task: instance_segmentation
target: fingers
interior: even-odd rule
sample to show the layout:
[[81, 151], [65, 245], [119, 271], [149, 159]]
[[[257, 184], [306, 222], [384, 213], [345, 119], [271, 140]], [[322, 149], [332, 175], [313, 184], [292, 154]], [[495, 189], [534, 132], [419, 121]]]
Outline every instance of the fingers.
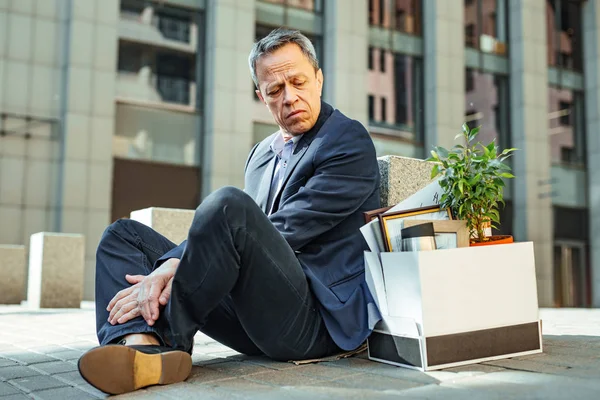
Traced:
[[134, 287], [129, 287], [131, 288], [127, 288], [120, 291], [112, 298], [107, 307], [107, 311], [112, 311], [116, 303], [122, 299], [130, 294], [134, 289]]
[[122, 324], [132, 319], [136, 318], [141, 315], [140, 314], [140, 310], [137, 306], [134, 308], [126, 314], [125, 314], [119, 318], [117, 322], [120, 324]]
[[166, 306], [171, 295], [173, 280], [173, 278], [170, 278], [165, 288], [162, 292], [159, 299], [159, 303], [164, 306]]
[[163, 286], [160, 281], [154, 280], [153, 281], [147, 296], [141, 308], [142, 314], [147, 321], [148, 325], [152, 326], [159, 316], [159, 297], [163, 289]]
[[127, 274], [125, 277], [128, 282], [133, 285], [138, 283], [142, 281], [147, 276], [141, 275], [131, 275]]
[[114, 310], [119, 310], [111, 317], [109, 317], [109, 321], [113, 326], [117, 323], [122, 323], [128, 320], [122, 320], [123, 316], [128, 314], [135, 309], [138, 309], [138, 305], [136, 300], [129, 297], [127, 298], [128, 302], [120, 306], [119, 306], [118, 302]]

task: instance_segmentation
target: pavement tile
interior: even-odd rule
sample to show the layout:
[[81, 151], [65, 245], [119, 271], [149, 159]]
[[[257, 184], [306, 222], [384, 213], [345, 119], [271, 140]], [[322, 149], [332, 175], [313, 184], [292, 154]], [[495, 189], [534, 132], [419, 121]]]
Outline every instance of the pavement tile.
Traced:
[[44, 354], [33, 352], [26, 350], [22, 350], [20, 351], [7, 353], [3, 353], [3, 357], [11, 359], [19, 362], [24, 364], [28, 364], [28, 365], [46, 362], [50, 361], [54, 361], [54, 359]]
[[77, 367], [70, 363], [62, 361], [53, 361], [39, 364], [35, 364], [35, 365], [31, 367], [42, 371], [48, 374], [55, 374], [67, 372], [76, 371]]
[[63, 387], [59, 388], [51, 389], [39, 391], [33, 393], [35, 399], [44, 400], [80, 400], [97, 399], [98, 397], [92, 395], [84, 392], [76, 388], [70, 387]]
[[54, 353], [67, 351], [72, 349], [69, 349], [59, 345], [50, 345], [47, 344], [37, 347], [30, 348], [29, 350], [48, 355]]
[[272, 391], [275, 389], [273, 386], [251, 381], [245, 378], [233, 378], [235, 379], [224, 380], [212, 382], [196, 386], [196, 390], [202, 390], [209, 388], [222, 395], [228, 394], [228, 395], [244, 397], [253, 396], [259, 396]]
[[29, 392], [47, 389], [68, 386], [65, 383], [53, 377], [44, 375], [34, 376], [22, 378], [15, 379], [10, 381], [13, 385], [17, 386], [23, 390]]
[[2, 397], [0, 398], [3, 400], [31, 400], [31, 397], [21, 394], [13, 394], [15, 395], [10, 395]]
[[292, 372], [304, 375], [312, 376], [323, 379], [336, 379], [348, 376], [356, 375], [363, 373], [352, 369], [335, 368], [327, 365], [327, 363], [322, 363], [320, 364], [312, 364], [299, 366]]
[[[340, 383], [349, 388], [367, 389], [376, 391], [385, 390], [397, 390], [399, 391], [415, 387], [423, 386], [423, 384], [390, 377], [365, 373], [357, 375], [345, 377], [333, 380], [333, 382]], [[323, 384], [326, 388], [330, 382], [324, 382]]]
[[1, 358], [0, 359], [0, 368], [9, 366], [13, 366], [18, 364], [17, 362], [12, 360]]
[[7, 380], [35, 376], [41, 373], [25, 366], [18, 366], [13, 366], [0, 368], [0, 378]]
[[76, 360], [80, 358], [84, 353], [80, 351], [74, 350], [69, 350], [60, 352], [54, 353], [50, 355], [56, 359], [59, 359], [63, 361], [74, 360]]
[[425, 373], [418, 371], [377, 362], [355, 358], [347, 358], [330, 363], [331, 367], [342, 368], [348, 368], [354, 370], [401, 379], [427, 384], [432, 383], [438, 383], [439, 380], [430, 376]]
[[270, 369], [255, 364], [240, 362], [222, 362], [224, 363], [212, 364], [205, 367], [211, 369], [215, 371], [239, 377], [241, 376], [258, 373], [270, 371]]
[[228, 373], [221, 372], [207, 367], [199, 366], [193, 366], [190, 375], [186, 381], [186, 382], [194, 384], [197, 383], [204, 383], [219, 380], [227, 379], [231, 379], [232, 375]]
[[298, 374], [294, 372], [286, 371], [277, 371], [273, 370], [271, 371], [245, 376], [245, 379], [259, 383], [280, 386], [301, 386], [308, 385], [312, 383], [325, 380], [316, 377]]
[[533, 372], [538, 372], [552, 374], [561, 373], [570, 368], [569, 367], [552, 365], [553, 364], [547, 364], [523, 360], [506, 359], [504, 360], [499, 360], [487, 362], [485, 364], [504, 368], [513, 370], [517, 370]]
[[0, 382], [0, 397], [9, 395], [19, 393], [19, 390], [13, 386], [8, 383], [4, 382]]
[[[221, 391], [218, 391], [213, 387], [202, 384], [192, 384], [185, 382], [166, 386], [159, 386], [148, 388], [146, 394], [147, 398], [156, 398], [158, 394], [162, 398], [178, 400], [194, 400], [198, 399], [207, 400], [220, 400], [232, 398], [239, 399], [239, 396], [228, 396]], [[124, 396], [116, 396], [115, 399], [121, 400]]]
[[52, 376], [70, 385], [74, 386], [85, 385], [91, 388], [93, 387], [87, 383], [83, 378], [78, 371], [74, 371], [70, 372], [59, 373]]
[[504, 368], [498, 366], [482, 364], [472, 364], [468, 365], [450, 368], [445, 369], [444, 371], [449, 372], [453, 372], [457, 373], [464, 372], [475, 372], [486, 373], [497, 372], [505, 370]]
[[293, 368], [300, 368], [293, 363], [287, 362], [276, 361], [264, 356], [247, 356], [244, 360], [244, 362], [260, 365], [267, 368], [279, 370], [285, 370]]

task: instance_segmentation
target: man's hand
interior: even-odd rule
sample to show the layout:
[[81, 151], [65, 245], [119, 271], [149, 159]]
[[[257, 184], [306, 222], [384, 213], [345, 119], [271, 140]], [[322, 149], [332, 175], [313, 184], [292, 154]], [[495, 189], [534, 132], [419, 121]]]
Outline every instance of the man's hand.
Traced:
[[159, 305], [166, 305], [170, 297], [171, 293], [173, 278], [179, 264], [180, 259], [172, 258], [165, 262], [148, 276], [140, 275], [126, 275], [126, 279], [132, 286], [118, 292], [108, 305], [107, 309], [110, 313], [108, 320], [112, 325], [124, 323], [141, 315], [149, 326], [152, 326], [159, 317]]

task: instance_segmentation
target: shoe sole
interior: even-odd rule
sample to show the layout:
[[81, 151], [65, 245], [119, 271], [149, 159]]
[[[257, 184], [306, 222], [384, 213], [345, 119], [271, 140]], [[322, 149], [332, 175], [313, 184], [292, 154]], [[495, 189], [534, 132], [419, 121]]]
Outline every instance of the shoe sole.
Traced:
[[176, 350], [157, 354], [146, 354], [130, 347], [119, 345], [107, 345], [92, 349], [85, 353], [78, 361], [78, 369], [83, 378], [94, 387], [108, 394], [121, 394], [131, 392], [147, 386], [172, 384], [184, 381], [190, 375], [192, 364], [191, 357], [188, 353]]

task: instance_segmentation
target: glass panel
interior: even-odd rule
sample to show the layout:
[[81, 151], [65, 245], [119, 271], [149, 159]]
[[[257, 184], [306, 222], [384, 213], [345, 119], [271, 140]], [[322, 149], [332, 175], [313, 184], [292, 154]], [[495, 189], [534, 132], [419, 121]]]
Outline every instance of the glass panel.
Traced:
[[582, 11], [580, 2], [564, 0], [546, 0], [546, 11], [548, 51], [548, 64], [552, 66], [557, 66], [568, 69], [582, 71], [582, 54], [583, 50], [582, 41]]
[[370, 25], [393, 29], [402, 32], [410, 34], [420, 35], [422, 32], [421, 22], [422, 18], [422, 0], [369, 0], [369, 21]]
[[275, 4], [288, 5], [286, 6], [312, 11], [320, 11], [320, 1], [318, 0], [262, 0], [262, 1]]
[[411, 34], [422, 35], [422, 30], [421, 24], [422, 16], [422, 7], [421, 9], [422, 1], [420, 0], [395, 0], [395, 6], [393, 18], [393, 25], [395, 30]]
[[464, 5], [464, 13], [465, 35], [465, 45], [469, 47], [477, 48], [479, 47], [478, 38], [478, 34], [479, 30], [478, 25], [478, 0], [465, 0]]
[[[382, 49], [373, 49], [376, 63], [384, 62], [388, 67], [383, 68], [379, 65], [374, 65], [375, 68], [368, 73], [369, 101], [369, 117], [371, 127], [381, 133], [398, 135], [417, 141], [421, 141], [421, 126], [420, 121], [423, 113], [421, 92], [422, 88], [422, 80], [420, 60], [409, 56], [389, 52]], [[380, 131], [376, 128], [381, 128], [385, 131]]]
[[197, 131], [199, 124], [199, 116], [191, 113], [175, 112], [123, 104], [118, 104], [116, 110], [115, 136], [113, 142], [113, 153], [116, 157], [164, 162], [174, 164], [197, 165], [196, 153], [197, 149]]
[[471, 128], [481, 126], [481, 128], [478, 140], [485, 144], [495, 140], [501, 149], [509, 146], [510, 138], [509, 132], [508, 109], [508, 81], [506, 77], [496, 75], [477, 71], [467, 68], [466, 73], [465, 87], [466, 99], [465, 111], [466, 113], [465, 120]]
[[583, 95], [575, 91], [568, 89], [562, 89], [554, 87], [548, 87], [548, 94], [549, 98], [548, 102], [549, 136], [551, 151], [551, 159], [553, 163], [581, 166], [585, 166], [584, 147]]
[[562, 306], [564, 302], [562, 288], [563, 284], [562, 269], [562, 246], [558, 245], [553, 247], [553, 253], [554, 289], [554, 306], [558, 307]]
[[508, 40], [507, 27], [507, 11], [506, 0], [465, 0], [464, 12], [465, 40], [466, 47], [471, 47], [487, 53], [492, 53], [502, 55], [506, 55], [507, 51], [506, 45]]

